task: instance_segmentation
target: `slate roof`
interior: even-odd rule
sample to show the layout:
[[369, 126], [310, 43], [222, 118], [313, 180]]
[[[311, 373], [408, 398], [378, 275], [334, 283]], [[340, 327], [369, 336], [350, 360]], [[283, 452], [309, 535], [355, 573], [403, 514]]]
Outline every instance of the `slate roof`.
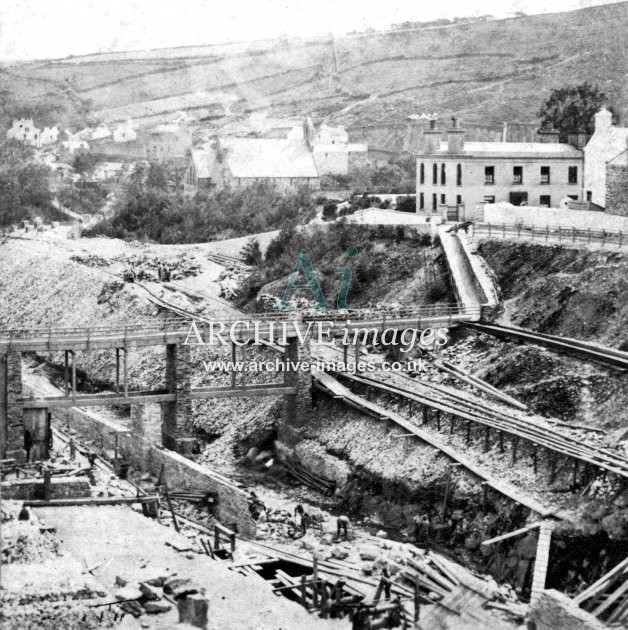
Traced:
[[441, 142], [439, 151], [432, 154], [416, 153], [421, 156], [432, 155], [444, 156], [453, 155], [505, 158], [568, 158], [577, 159], [582, 157], [583, 152], [568, 144], [564, 143], [500, 142], [465, 142], [463, 150], [455, 153], [448, 153], [448, 142]]
[[221, 141], [221, 145], [225, 151], [225, 159], [232, 176], [236, 178], [318, 178], [318, 172], [312, 154], [302, 141], [291, 141], [286, 139], [252, 138], [228, 138]]

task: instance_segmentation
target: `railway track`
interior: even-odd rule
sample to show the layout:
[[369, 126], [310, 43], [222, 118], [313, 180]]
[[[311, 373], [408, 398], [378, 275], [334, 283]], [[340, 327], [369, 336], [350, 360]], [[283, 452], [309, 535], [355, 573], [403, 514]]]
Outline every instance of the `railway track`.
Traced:
[[[615, 451], [583, 443], [581, 439], [555, 430], [550, 426], [511, 411], [502, 410], [468, 394], [456, 393], [435, 384], [418, 381], [410, 377], [396, 372], [379, 370], [357, 375], [359, 374], [340, 373], [344, 378], [374, 388], [392, 395], [399, 396], [464, 420], [485, 426], [489, 430], [493, 430], [510, 435], [514, 438], [522, 439], [553, 452], [558, 455], [571, 458], [618, 475], [628, 479], [628, 460]], [[319, 345], [318, 353], [328, 357], [330, 350], [334, 360], [342, 362], [342, 350], [327, 347], [321, 352]]]
[[210, 260], [220, 265], [227, 266], [241, 266], [239, 267], [247, 266], [241, 258], [218, 253], [211, 252], [206, 254], [206, 257]]
[[570, 338], [559, 337], [515, 327], [491, 324], [468, 323], [462, 324], [474, 330], [498, 337], [514, 339], [535, 345], [543, 346], [556, 351], [601, 363], [622, 372], [628, 370], [628, 352], [624, 352], [611, 348], [597, 345]]

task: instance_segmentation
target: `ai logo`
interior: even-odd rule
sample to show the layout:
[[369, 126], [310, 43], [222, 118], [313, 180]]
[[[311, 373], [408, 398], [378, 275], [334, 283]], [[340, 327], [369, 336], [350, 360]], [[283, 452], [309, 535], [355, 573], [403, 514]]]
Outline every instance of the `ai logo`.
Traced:
[[[275, 308], [279, 310], [291, 310], [294, 308], [288, 301], [292, 293], [297, 290], [308, 290], [312, 292], [316, 301], [315, 308], [323, 310], [332, 310], [334, 307], [327, 302], [315, 274], [310, 260], [306, 250], [302, 249], [297, 260], [295, 267], [289, 279], [288, 285], [285, 291], [281, 301]], [[340, 267], [335, 270], [342, 275], [341, 285], [336, 302], [336, 309], [350, 309], [352, 307], [346, 303], [347, 296], [352, 275], [352, 270], [347, 267]], [[346, 253], [349, 258], [353, 258], [357, 256], [358, 250], [354, 245], [347, 248]], [[297, 278], [301, 270], [306, 280], [305, 284], [297, 284]]]

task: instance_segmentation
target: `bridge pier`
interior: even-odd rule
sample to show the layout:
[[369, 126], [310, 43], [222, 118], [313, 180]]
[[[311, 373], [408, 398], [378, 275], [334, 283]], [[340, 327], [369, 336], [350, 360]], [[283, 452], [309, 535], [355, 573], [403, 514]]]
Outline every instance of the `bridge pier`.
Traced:
[[169, 344], [166, 347], [166, 370], [165, 379], [167, 392], [175, 394], [175, 401], [162, 403], [162, 443], [164, 447], [185, 455], [192, 453], [195, 439], [189, 434], [188, 429], [191, 418], [191, 407], [190, 346]]
[[279, 440], [290, 447], [296, 445], [302, 438], [305, 429], [310, 421], [312, 406], [312, 372], [293, 368], [299, 362], [312, 362], [310, 346], [310, 339], [306, 338], [302, 345], [297, 338], [292, 338], [286, 346], [283, 359], [285, 368], [284, 375], [284, 381], [286, 385], [296, 388], [296, 394], [283, 394], [282, 411], [278, 434]]
[[21, 461], [26, 461], [24, 434], [24, 412], [22, 399], [22, 379], [21, 352], [9, 352], [0, 354], [0, 458], [11, 458]]

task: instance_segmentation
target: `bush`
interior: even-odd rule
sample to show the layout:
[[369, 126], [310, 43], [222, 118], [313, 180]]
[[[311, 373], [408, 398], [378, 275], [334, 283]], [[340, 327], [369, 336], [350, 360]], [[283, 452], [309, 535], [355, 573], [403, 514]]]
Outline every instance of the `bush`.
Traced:
[[254, 266], [260, 266], [262, 262], [263, 257], [260, 245], [258, 239], [250, 239], [241, 251], [244, 261], [247, 265]]
[[240, 236], [277, 229], [313, 218], [315, 211], [310, 194], [307, 189], [282, 193], [266, 182], [235, 190], [228, 189], [209, 193], [205, 201], [198, 198], [191, 200], [184, 198], [177, 192], [169, 192], [157, 184], [158, 177], [153, 177], [155, 185], [149, 186], [141, 175], [134, 174], [114, 212], [113, 217], [102, 222], [86, 232], [87, 236], [103, 235], [140, 240], [146, 239], [163, 243], [193, 243]]
[[52, 204], [52, 196], [48, 181], [49, 169], [33, 160], [34, 153], [32, 148], [15, 141], [0, 141], [0, 226], [11, 225], [23, 220], [32, 219], [38, 216], [48, 220], [56, 220], [66, 218]]
[[323, 209], [322, 216], [323, 220], [327, 221], [331, 221], [335, 220], [337, 211], [337, 204], [331, 201], [329, 201], [324, 204]]
[[403, 212], [416, 213], [416, 198], [407, 196], [409, 197], [397, 197], [397, 210]]

